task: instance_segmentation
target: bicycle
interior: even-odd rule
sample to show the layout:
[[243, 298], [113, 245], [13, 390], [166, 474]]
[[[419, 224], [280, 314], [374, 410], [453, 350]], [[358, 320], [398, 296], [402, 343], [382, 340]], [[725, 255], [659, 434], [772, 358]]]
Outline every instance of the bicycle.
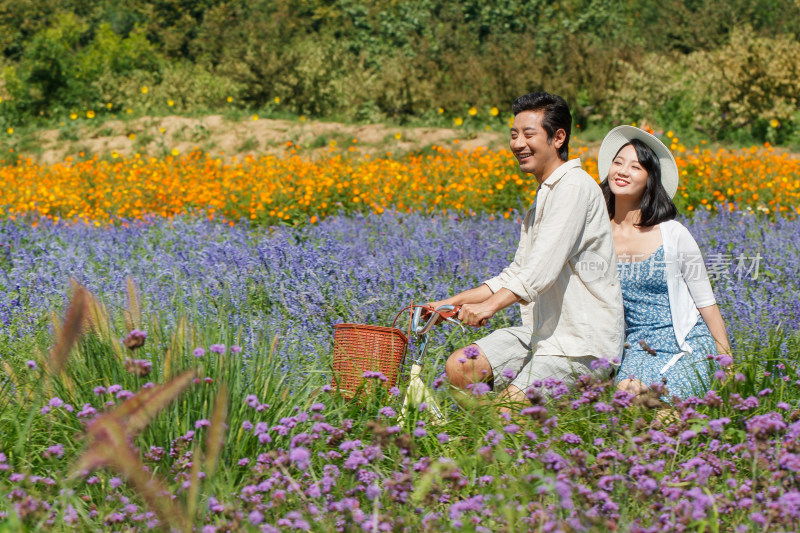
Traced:
[[[398, 418], [400, 422], [406, 419], [409, 409], [416, 407], [424, 403], [434, 416], [436, 421], [442, 422], [445, 417], [440, 404], [431, 389], [421, 378], [422, 367], [428, 348], [430, 331], [440, 318], [444, 320], [459, 325], [462, 331], [466, 331], [462, 323], [455, 318], [461, 306], [443, 305], [436, 309], [428, 306], [415, 306], [411, 321], [411, 330], [417, 337], [417, 356], [411, 360], [411, 366], [408, 376], [408, 382]], [[422, 314], [424, 310], [431, 316], [422, 324]]]

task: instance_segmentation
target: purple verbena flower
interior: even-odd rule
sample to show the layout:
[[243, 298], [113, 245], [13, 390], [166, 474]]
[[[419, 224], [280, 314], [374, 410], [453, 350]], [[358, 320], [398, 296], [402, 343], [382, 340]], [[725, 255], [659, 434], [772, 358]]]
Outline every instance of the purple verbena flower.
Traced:
[[466, 358], [471, 360], [477, 359], [480, 354], [479, 348], [475, 344], [471, 344], [464, 348], [463, 352]]
[[122, 339], [122, 343], [128, 348], [132, 350], [136, 349], [144, 345], [147, 336], [146, 332], [136, 329], [132, 329], [125, 338]]
[[254, 510], [249, 513], [248, 518], [249, 522], [254, 525], [261, 524], [264, 520], [264, 516], [259, 510]]
[[309, 467], [311, 455], [308, 449], [304, 447], [297, 447], [290, 450], [289, 455], [290, 460], [292, 461], [299, 470], [305, 470]]
[[363, 378], [368, 379], [377, 379], [384, 382], [388, 382], [388, 379], [382, 372], [378, 371], [368, 371], [363, 371]]
[[378, 411], [380, 415], [389, 418], [396, 416], [396, 412], [393, 408], [388, 406], [384, 406]]
[[488, 393], [492, 389], [487, 383], [483, 382], [479, 382], [477, 383], [472, 383], [467, 385], [467, 389], [471, 391], [474, 396], [482, 396]]
[[43, 453], [43, 457], [48, 458], [55, 456], [61, 458], [64, 453], [64, 447], [61, 443], [48, 447], [46, 451]]
[[727, 367], [733, 364], [733, 360], [731, 356], [723, 354], [722, 354], [717, 357], [717, 362], [722, 368]]

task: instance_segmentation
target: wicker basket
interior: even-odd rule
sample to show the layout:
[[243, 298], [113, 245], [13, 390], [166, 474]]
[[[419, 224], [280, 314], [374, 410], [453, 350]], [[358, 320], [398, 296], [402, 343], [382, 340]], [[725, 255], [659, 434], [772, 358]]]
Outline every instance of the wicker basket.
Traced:
[[[357, 394], [368, 392], [379, 383], [387, 388], [395, 387], [408, 343], [408, 337], [397, 328], [345, 323], [335, 325], [333, 361], [333, 379], [332, 386], [339, 389], [342, 395], [351, 399]], [[366, 371], [380, 371], [388, 380], [366, 379], [363, 376]]]

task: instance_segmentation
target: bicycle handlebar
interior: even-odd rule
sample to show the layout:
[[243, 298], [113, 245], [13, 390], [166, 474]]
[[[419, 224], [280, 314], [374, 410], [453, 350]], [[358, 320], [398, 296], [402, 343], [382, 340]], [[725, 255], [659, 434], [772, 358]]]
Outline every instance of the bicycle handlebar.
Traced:
[[[420, 306], [416, 308], [413, 315], [411, 328], [414, 333], [418, 335], [425, 335], [430, 331], [437, 321], [437, 315], [447, 321], [457, 324], [463, 328], [463, 326], [457, 319], [452, 317], [457, 315], [460, 309], [460, 306], [445, 304], [436, 309], [426, 306]], [[430, 314], [430, 318], [423, 324], [421, 324], [422, 313], [423, 309]]]

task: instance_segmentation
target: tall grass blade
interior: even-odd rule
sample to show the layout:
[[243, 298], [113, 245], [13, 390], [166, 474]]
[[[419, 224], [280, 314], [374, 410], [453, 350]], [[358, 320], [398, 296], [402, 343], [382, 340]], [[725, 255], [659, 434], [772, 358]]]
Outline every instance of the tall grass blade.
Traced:
[[96, 418], [89, 430], [91, 444], [74, 466], [70, 478], [101, 467], [107, 467], [116, 471], [123, 475], [134, 489], [139, 493], [148, 505], [157, 515], [162, 523], [182, 530], [188, 522], [182, 509], [174, 504], [169, 492], [161, 481], [150, 473], [140, 461], [138, 455], [130, 446], [130, 436], [126, 430], [124, 420], [118, 418], [114, 412]]
[[113, 414], [119, 419], [123, 420], [128, 434], [134, 436], [144, 429], [154, 416], [176, 398], [192, 381], [195, 376], [195, 371], [190, 369], [177, 376], [168, 382], [143, 391], [125, 401]]
[[206, 444], [206, 450], [205, 471], [207, 476], [211, 477], [216, 471], [224, 442], [224, 437], [226, 425], [228, 406], [228, 387], [224, 382], [220, 387], [219, 391], [216, 397]]
[[75, 284], [74, 293], [72, 299], [62, 326], [59, 332], [56, 343], [51, 351], [48, 365], [48, 369], [51, 375], [58, 375], [61, 371], [66, 363], [69, 354], [81, 333], [87, 314], [87, 305], [89, 297], [88, 292], [82, 286]]
[[126, 327], [128, 331], [141, 328], [141, 309], [135, 284], [132, 278], [128, 277], [126, 281], [128, 296], [128, 307], [124, 314], [125, 314]]
[[13, 390], [18, 400], [21, 399], [25, 390], [22, 385], [16, 373], [10, 363], [5, 360], [2, 364], [4, 370], [13, 385]]
[[73, 467], [70, 477], [75, 477], [89, 471], [102, 467], [112, 468], [124, 475], [134, 488], [157, 514], [162, 522], [183, 530], [188, 522], [182, 509], [175, 505], [161, 482], [150, 474], [130, 447], [131, 439], [147, 426], [154, 416], [176, 398], [191, 382], [195, 374], [194, 370], [188, 370], [167, 383], [141, 392], [126, 401], [118, 408], [94, 419], [87, 430], [89, 444], [86, 450]]

